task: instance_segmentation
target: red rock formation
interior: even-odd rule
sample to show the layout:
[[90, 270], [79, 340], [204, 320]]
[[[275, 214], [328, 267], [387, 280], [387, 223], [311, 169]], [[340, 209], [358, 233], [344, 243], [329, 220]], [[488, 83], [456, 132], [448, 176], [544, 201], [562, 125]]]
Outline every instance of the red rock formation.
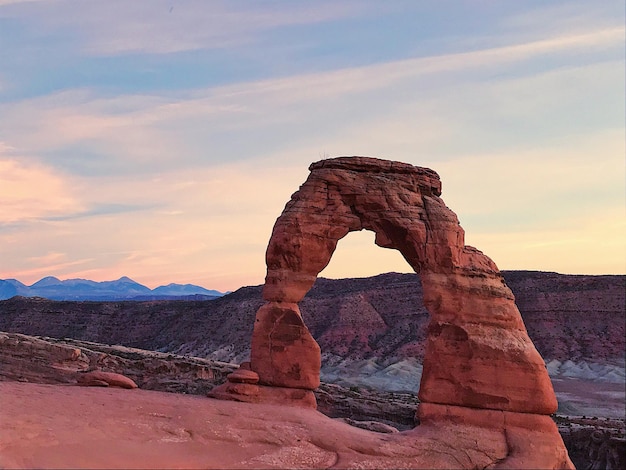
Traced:
[[[311, 164], [309, 178], [293, 196], [276, 222], [266, 253], [267, 273], [263, 294], [267, 303], [258, 310], [252, 335], [250, 369], [259, 375], [259, 385], [230, 381], [213, 391], [212, 396], [245, 401], [268, 401], [310, 406], [310, 401], [288, 394], [289, 390], [311, 393], [319, 384], [320, 349], [303, 322], [298, 305], [330, 260], [338, 241], [350, 232], [366, 229], [375, 232], [375, 243], [381, 247], [397, 249], [420, 276], [423, 287], [424, 303], [431, 315], [419, 396], [421, 401], [419, 416], [424, 423], [447, 422], [492, 427], [504, 436], [509, 454], [504, 466], [570, 467], [571, 463], [556, 428], [547, 415], [557, 411], [557, 401], [543, 361], [529, 338], [511, 292], [493, 261], [476, 249], [464, 245], [464, 233], [456, 216], [441, 200], [441, 182], [435, 171], [406, 164], [363, 157], [340, 157]], [[532, 449], [537, 432], [545, 434], [547, 445], [539, 451]]]
[[257, 313], [252, 339], [251, 368], [258, 373], [261, 385], [312, 390], [319, 385], [320, 354], [319, 347], [304, 324], [297, 304], [312, 286], [318, 274], [329, 262], [339, 240], [351, 231], [374, 230], [376, 244], [382, 247], [397, 249], [420, 276], [423, 285], [425, 305], [431, 315], [420, 395], [422, 402], [519, 412], [549, 414], [556, 410], [557, 403], [544, 363], [528, 336], [512, 294], [493, 262], [479, 251], [464, 244], [464, 233], [456, 216], [441, 200], [441, 182], [435, 171], [406, 164], [363, 157], [340, 157], [311, 164], [309, 178], [293, 196], [276, 222], [266, 253], [267, 273], [263, 296], [267, 302]]

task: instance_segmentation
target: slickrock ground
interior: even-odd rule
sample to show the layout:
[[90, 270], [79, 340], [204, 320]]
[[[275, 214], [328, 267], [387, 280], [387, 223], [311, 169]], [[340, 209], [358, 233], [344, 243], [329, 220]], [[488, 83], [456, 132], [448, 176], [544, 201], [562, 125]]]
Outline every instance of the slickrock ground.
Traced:
[[[167, 389], [180, 373], [179, 390], [198, 391], [194, 383], [200, 381], [207, 386], [219, 382], [233, 366], [209, 361], [69, 340], [54, 341], [22, 335], [1, 333], [0, 338], [1, 379], [0, 387], [0, 468], [460, 468], [481, 467], [514, 464], [521, 453], [528, 468], [545, 459], [555, 460], [554, 447], [542, 444], [542, 427], [549, 423], [540, 423], [531, 430], [512, 423], [504, 434], [500, 423], [494, 422], [495, 427], [464, 422], [425, 423], [412, 430], [396, 432], [387, 425], [376, 422], [347, 424], [343, 420], [330, 418], [317, 411], [291, 407], [238, 403], [182, 394], [174, 394], [136, 389], [82, 387], [73, 384], [83, 371], [95, 364], [112, 372], [124, 373], [134, 377], [140, 385]], [[354, 412], [357, 393], [353, 391], [351, 404], [340, 397], [340, 387], [331, 386], [318, 393], [323, 408], [341, 413], [337, 402]], [[405, 405], [406, 410], [391, 399], [378, 401], [365, 398], [365, 409], [374, 416], [382, 403], [387, 402], [388, 415], [413, 413], [414, 404]], [[537, 442], [533, 455], [538, 461], [529, 460], [529, 449], [519, 447], [520, 443]]]
[[[414, 430], [396, 433], [378, 433], [360, 429], [327, 417], [316, 411], [291, 407], [240, 403], [216, 400], [204, 397], [149, 391], [6, 382], [0, 382], [0, 466], [6, 468], [337, 468], [496, 468], [522, 451], [527, 459], [520, 463], [526, 468], [532, 468], [553, 450], [542, 445], [541, 431], [511, 427], [508, 437], [499, 430], [465, 424], [443, 423], [436, 425], [423, 424]], [[534, 460], [529, 458], [528, 449], [516, 449], [516, 443], [533, 442]]]

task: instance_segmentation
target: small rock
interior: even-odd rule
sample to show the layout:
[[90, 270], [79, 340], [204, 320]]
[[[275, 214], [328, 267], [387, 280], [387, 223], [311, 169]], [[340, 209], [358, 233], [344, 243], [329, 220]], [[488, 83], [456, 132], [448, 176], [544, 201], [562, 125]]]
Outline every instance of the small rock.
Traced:
[[228, 381], [238, 383], [257, 384], [259, 381], [259, 375], [255, 372], [251, 370], [242, 369], [240, 368], [235, 371], [227, 376]]
[[97, 371], [92, 371], [90, 372], [82, 373], [77, 375], [77, 381], [79, 385], [88, 386], [104, 386], [102, 382], [108, 384], [105, 386], [114, 386], [129, 389], [133, 389], [138, 388], [137, 384], [131, 379], [121, 374], [111, 372]]

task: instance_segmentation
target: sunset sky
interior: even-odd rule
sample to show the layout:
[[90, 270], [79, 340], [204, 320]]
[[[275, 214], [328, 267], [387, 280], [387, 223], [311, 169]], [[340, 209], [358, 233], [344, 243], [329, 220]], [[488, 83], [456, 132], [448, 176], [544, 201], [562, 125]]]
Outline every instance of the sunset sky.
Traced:
[[[29, 285], [46, 275], [109, 281], [125, 275], [152, 288], [170, 282], [195, 284], [223, 291], [264, 282], [264, 254], [274, 221], [308, 174], [308, 164], [326, 157], [344, 155], [376, 156], [432, 168], [442, 176], [444, 201], [458, 216], [466, 232], [466, 243], [482, 250], [502, 269], [526, 269], [588, 274], [626, 273], [625, 29], [624, 0], [578, 1], [388, 1], [0, 0], [0, 279], [15, 278]], [[324, 277], [356, 277], [410, 269], [399, 253], [374, 246], [372, 233], [359, 232], [342, 239]]]

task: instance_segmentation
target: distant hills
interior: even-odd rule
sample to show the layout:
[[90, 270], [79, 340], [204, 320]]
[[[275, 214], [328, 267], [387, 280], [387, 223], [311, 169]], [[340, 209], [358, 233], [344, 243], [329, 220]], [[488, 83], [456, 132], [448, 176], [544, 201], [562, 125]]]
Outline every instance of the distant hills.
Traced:
[[99, 282], [83, 279], [75, 279], [61, 280], [52, 276], [48, 276], [29, 286], [15, 279], [0, 280], [0, 301], [16, 296], [31, 297], [40, 297], [55, 300], [88, 301], [147, 300], [211, 300], [225, 295], [217, 290], [209, 290], [202, 287], [190, 284], [170, 284], [151, 289], [125, 276], [117, 280]]

